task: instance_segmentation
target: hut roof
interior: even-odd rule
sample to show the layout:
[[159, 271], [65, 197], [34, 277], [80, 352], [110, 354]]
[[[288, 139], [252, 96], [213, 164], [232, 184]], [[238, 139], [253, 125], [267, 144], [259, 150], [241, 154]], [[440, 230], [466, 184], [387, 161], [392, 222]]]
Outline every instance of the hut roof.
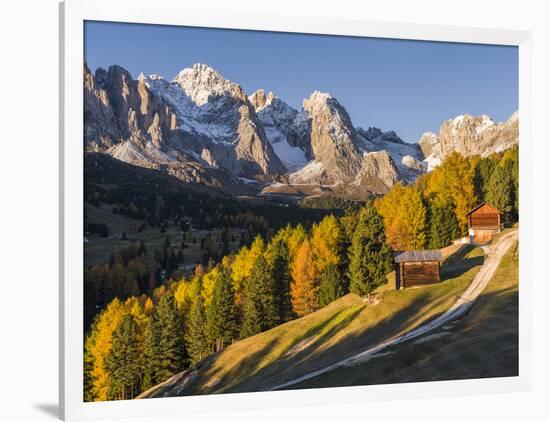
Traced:
[[488, 203], [484, 202], [481, 203], [472, 209], [466, 214], [469, 215], [476, 211], [485, 205], [493, 209], [499, 213], [502, 214], [502, 212], [495, 207]]
[[396, 252], [392, 255], [395, 263], [411, 262], [422, 262], [439, 261], [443, 261], [443, 256], [440, 250], [420, 250], [416, 251], [410, 251]]

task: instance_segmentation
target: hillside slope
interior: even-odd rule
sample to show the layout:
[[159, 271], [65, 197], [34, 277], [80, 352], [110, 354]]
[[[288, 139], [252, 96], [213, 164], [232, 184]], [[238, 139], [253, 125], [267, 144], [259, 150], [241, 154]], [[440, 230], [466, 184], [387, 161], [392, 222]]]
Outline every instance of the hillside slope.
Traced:
[[444, 282], [424, 288], [396, 291], [390, 288], [390, 283], [379, 290], [376, 300], [371, 303], [351, 294], [345, 296], [319, 311], [250, 338], [235, 343], [223, 351], [204, 360], [195, 367], [183, 372], [142, 394], [139, 398], [179, 396], [198, 394], [223, 393], [267, 390], [273, 386], [327, 366], [352, 354], [410, 330], [440, 315], [452, 305], [474, 278], [484, 261], [481, 249], [466, 246], [450, 257], [443, 267], [442, 276]]
[[518, 340], [518, 245], [517, 241], [502, 260], [495, 274], [471, 311], [464, 317], [422, 338], [387, 349], [385, 353], [368, 362], [345, 368], [341, 368], [292, 386], [293, 389], [323, 387], [432, 381], [476, 378], [518, 376]]

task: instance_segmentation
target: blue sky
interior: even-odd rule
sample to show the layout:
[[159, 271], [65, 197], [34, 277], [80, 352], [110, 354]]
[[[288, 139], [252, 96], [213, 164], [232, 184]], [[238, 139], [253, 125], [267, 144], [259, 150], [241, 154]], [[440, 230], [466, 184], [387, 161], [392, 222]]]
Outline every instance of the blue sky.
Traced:
[[240, 84], [248, 94], [260, 88], [271, 91], [295, 108], [300, 109], [303, 100], [315, 90], [329, 92], [347, 109], [355, 126], [375, 126], [385, 130], [395, 130], [405, 141], [416, 142], [424, 131], [438, 132], [442, 121], [460, 114], [488, 114], [498, 121], [506, 120], [518, 107], [518, 51], [516, 47], [315, 35], [101, 22], [86, 22], [85, 27], [85, 58], [91, 70], [116, 64], [128, 69], [135, 78], [140, 72], [159, 74], [170, 80], [182, 69], [196, 63], [206, 63], [227, 78]]

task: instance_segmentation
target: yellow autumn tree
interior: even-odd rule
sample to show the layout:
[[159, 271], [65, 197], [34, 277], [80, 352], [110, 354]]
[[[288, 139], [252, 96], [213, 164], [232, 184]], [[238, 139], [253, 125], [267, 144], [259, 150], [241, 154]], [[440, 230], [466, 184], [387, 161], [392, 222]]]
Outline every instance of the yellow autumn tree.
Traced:
[[291, 302], [294, 313], [300, 317], [310, 313], [318, 309], [318, 275], [313, 260], [313, 254], [310, 242], [307, 238], [302, 243], [292, 264], [291, 274], [292, 278], [291, 287]]
[[105, 309], [99, 317], [94, 327], [93, 338], [93, 342], [90, 346], [89, 352], [93, 358], [93, 368], [91, 369], [92, 383], [92, 389], [96, 401], [104, 401], [108, 399], [109, 389], [109, 375], [105, 365], [105, 361], [112, 349], [113, 334], [126, 312], [125, 306], [116, 297]]
[[231, 277], [235, 293], [236, 303], [240, 303], [245, 280], [251, 275], [257, 258], [265, 251], [265, 244], [263, 239], [258, 235], [250, 247], [251, 248], [244, 247], [239, 251], [231, 265]]
[[295, 257], [297, 253], [303, 242], [307, 236], [307, 234], [303, 226], [300, 224], [293, 228], [289, 227], [285, 229], [288, 233], [286, 234], [289, 254], [290, 257]]
[[451, 206], [454, 210], [459, 226], [460, 232], [465, 232], [467, 228], [467, 214], [471, 208], [475, 206], [477, 201], [474, 186], [475, 160], [464, 157], [457, 152], [453, 152], [443, 161], [442, 165], [433, 170], [432, 172], [422, 177], [418, 184], [425, 196], [430, 198], [436, 204], [440, 206]]
[[311, 244], [314, 263], [317, 273], [321, 274], [326, 268], [330, 264], [338, 265], [340, 263], [342, 243], [342, 231], [337, 220], [333, 215], [329, 215], [320, 222], [314, 225], [312, 229]]
[[149, 317], [151, 316], [154, 310], [154, 304], [151, 298], [149, 297], [147, 297], [144, 304], [144, 313]]
[[424, 249], [427, 237], [426, 214], [426, 207], [423, 200], [421, 192], [414, 186], [404, 186], [398, 182], [386, 195], [375, 202], [375, 205], [378, 211], [383, 218], [387, 241], [391, 245], [394, 250], [411, 250]]
[[138, 332], [142, 333], [146, 325], [147, 325], [148, 317], [145, 312], [144, 307], [140, 298], [135, 297], [131, 297], [126, 300], [124, 305], [128, 312], [133, 318], [138, 327]]
[[212, 299], [213, 292], [216, 281], [220, 274], [220, 270], [218, 266], [216, 266], [208, 272], [202, 277], [202, 293], [204, 301], [204, 305], [207, 307], [210, 303]]

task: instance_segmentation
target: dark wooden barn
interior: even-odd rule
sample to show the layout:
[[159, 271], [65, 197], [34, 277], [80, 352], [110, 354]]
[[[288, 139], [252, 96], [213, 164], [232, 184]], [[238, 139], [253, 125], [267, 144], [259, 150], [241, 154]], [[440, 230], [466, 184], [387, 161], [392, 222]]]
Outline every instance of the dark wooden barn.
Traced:
[[440, 263], [444, 260], [440, 250], [424, 250], [420, 251], [414, 251], [396, 252], [393, 257], [395, 265], [396, 277], [396, 289], [432, 284], [440, 282]]
[[494, 234], [495, 233], [501, 230], [501, 212], [496, 208], [486, 203], [482, 203], [470, 211], [467, 215], [470, 243], [478, 244], [482, 244], [491, 242]]

